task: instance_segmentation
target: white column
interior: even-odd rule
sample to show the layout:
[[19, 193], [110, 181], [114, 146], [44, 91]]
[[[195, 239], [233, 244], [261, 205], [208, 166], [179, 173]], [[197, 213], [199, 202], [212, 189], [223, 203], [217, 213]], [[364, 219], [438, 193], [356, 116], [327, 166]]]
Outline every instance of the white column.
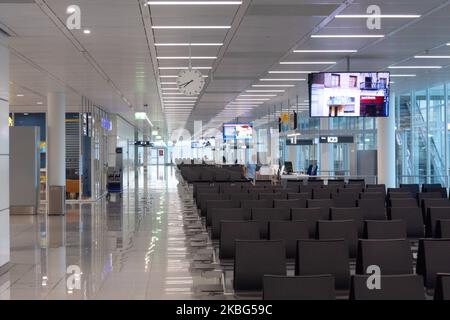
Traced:
[[[48, 142], [47, 163], [47, 167], [48, 191], [52, 187], [56, 186], [60, 187], [65, 186], [66, 175], [65, 142], [65, 115], [66, 107], [65, 94], [62, 92], [50, 92], [47, 96], [47, 102], [48, 106], [47, 113], [47, 138]], [[52, 196], [49, 191], [49, 205], [52, 200]], [[51, 212], [51, 214], [63, 214], [64, 211], [59, 213]], [[64, 195], [58, 194], [58, 198]]]
[[117, 125], [118, 123], [116, 115], [110, 115], [110, 119], [112, 127], [112, 129], [108, 134], [108, 166], [111, 167], [115, 167], [116, 165], [116, 149], [118, 146], [118, 130]]
[[[324, 144], [320, 144], [320, 162], [319, 171], [323, 171], [322, 172], [323, 175], [327, 175], [331, 173], [329, 172], [334, 170], [334, 148], [333, 144], [325, 143]], [[320, 119], [320, 129], [323, 134], [328, 134], [327, 130], [329, 130], [329, 119], [327, 118], [322, 118], [324, 119]]]
[[391, 187], [392, 188], [396, 186], [395, 138], [395, 106], [396, 98], [395, 94], [391, 94], [389, 116], [385, 118], [377, 118], [377, 161], [378, 183], [385, 184], [387, 188]]
[[0, 33], [0, 181], [3, 181], [0, 185], [0, 268], [10, 261], [10, 232], [9, 209], [9, 126], [8, 122], [9, 114], [9, 58], [8, 39]]

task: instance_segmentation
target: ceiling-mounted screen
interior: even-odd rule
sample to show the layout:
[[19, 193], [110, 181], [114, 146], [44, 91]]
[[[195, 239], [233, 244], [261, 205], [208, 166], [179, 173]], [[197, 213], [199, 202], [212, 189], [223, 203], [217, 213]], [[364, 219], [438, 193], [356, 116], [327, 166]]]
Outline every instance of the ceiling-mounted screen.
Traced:
[[234, 140], [245, 140], [252, 139], [253, 135], [253, 128], [251, 124], [249, 123], [225, 123], [223, 126], [223, 133], [224, 139], [225, 141]]
[[389, 114], [389, 98], [390, 76], [389, 72], [332, 72], [328, 73], [314, 73], [309, 75], [310, 117], [387, 117]]

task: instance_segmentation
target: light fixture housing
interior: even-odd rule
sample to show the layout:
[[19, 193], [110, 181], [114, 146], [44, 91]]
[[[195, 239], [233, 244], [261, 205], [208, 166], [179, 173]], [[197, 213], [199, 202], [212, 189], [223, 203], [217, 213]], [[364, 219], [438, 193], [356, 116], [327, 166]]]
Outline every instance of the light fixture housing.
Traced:
[[358, 52], [358, 50], [293, 50], [293, 53], [354, 53]]
[[384, 38], [385, 36], [386, 35], [376, 34], [363, 34], [355, 35], [357, 34], [343, 35], [334, 35], [326, 34], [322, 34], [320, 35], [311, 35], [311, 38]]

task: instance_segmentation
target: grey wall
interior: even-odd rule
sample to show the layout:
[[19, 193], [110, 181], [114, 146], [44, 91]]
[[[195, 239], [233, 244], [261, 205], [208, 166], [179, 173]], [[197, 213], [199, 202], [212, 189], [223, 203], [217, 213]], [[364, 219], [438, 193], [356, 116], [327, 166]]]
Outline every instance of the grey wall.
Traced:
[[37, 208], [39, 200], [40, 160], [39, 146], [40, 136], [39, 127], [10, 127], [10, 207], [33, 207]]

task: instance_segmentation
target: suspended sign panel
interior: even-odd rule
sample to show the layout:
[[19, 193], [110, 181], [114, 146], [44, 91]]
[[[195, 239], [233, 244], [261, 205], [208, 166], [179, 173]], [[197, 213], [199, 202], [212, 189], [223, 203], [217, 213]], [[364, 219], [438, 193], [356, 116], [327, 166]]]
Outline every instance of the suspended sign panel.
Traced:
[[287, 138], [286, 143], [287, 146], [292, 145], [313, 145], [313, 140], [306, 140], [308, 139], [298, 140], [288, 139]]
[[335, 144], [340, 143], [354, 143], [354, 137], [352, 136], [320, 136], [319, 141], [321, 143], [331, 143]]

